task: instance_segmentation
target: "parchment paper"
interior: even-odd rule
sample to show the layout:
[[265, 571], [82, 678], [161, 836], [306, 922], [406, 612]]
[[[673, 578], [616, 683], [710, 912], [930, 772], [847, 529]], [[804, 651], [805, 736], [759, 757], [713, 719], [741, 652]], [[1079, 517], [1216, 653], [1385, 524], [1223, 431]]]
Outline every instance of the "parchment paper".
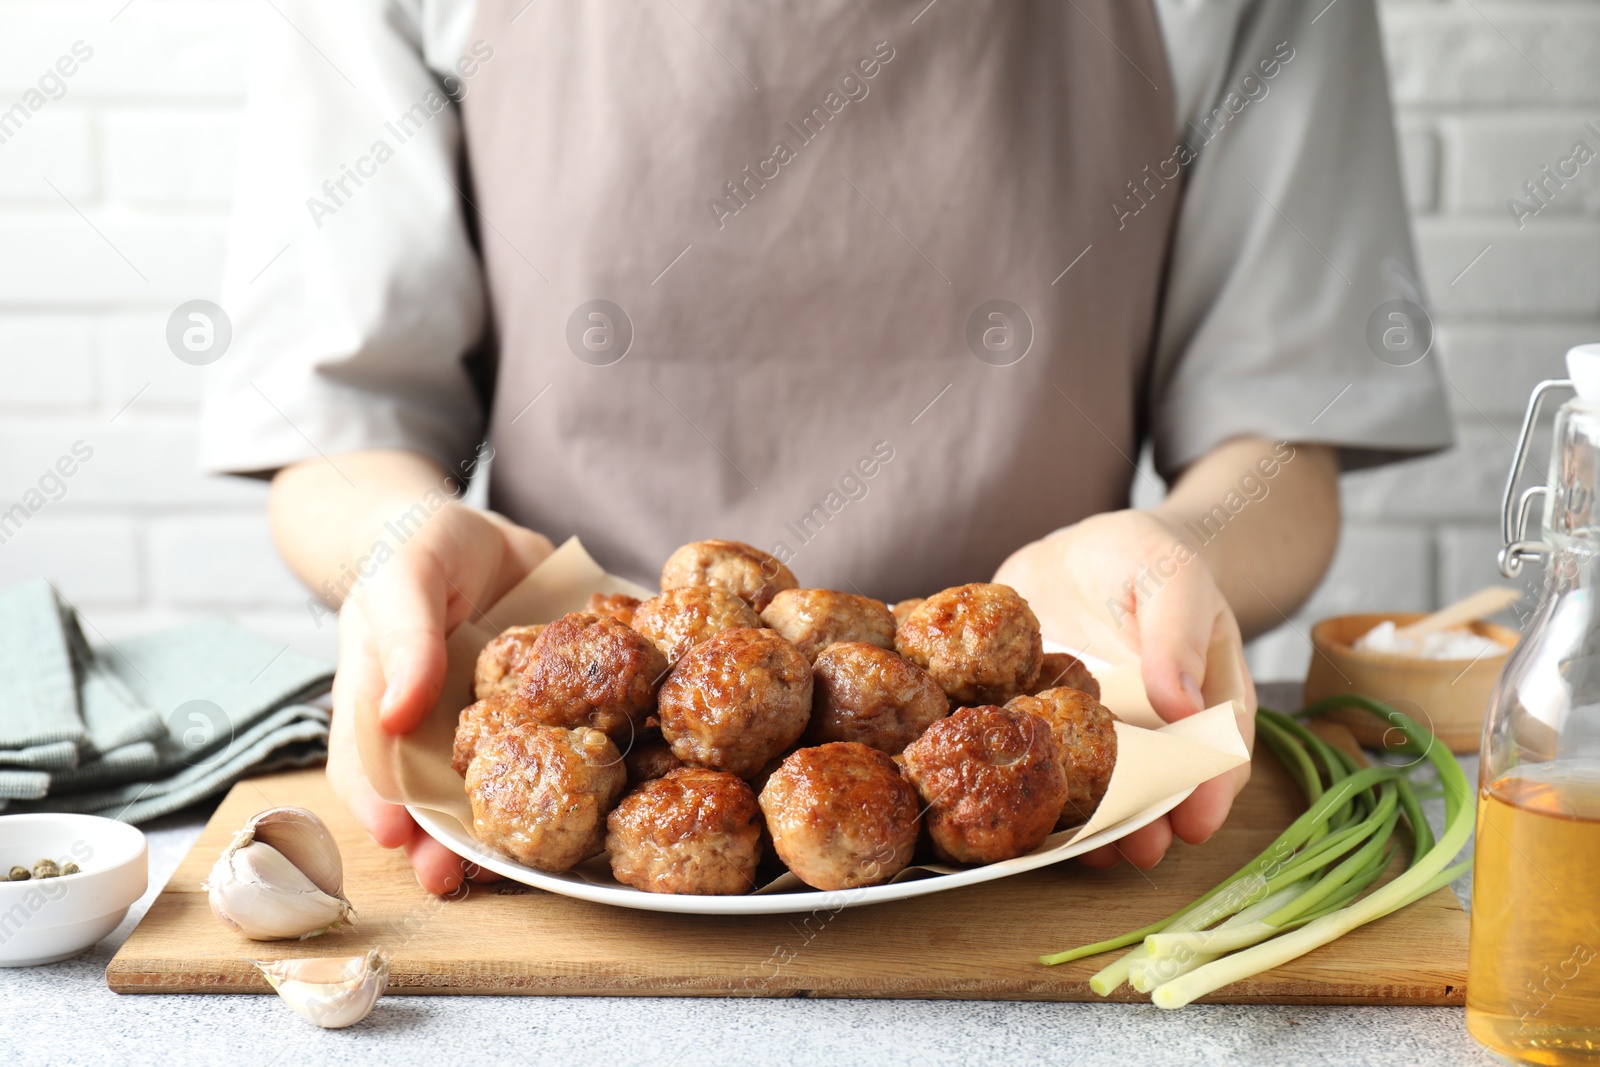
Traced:
[[[455, 818], [470, 834], [472, 818], [462, 779], [450, 766], [455, 726], [460, 710], [472, 701], [472, 678], [478, 653], [486, 643], [507, 626], [547, 622], [569, 612], [583, 610], [591, 593], [621, 593], [647, 599], [652, 591], [606, 573], [573, 537], [480, 617], [464, 623], [447, 639], [448, 673], [440, 700], [420, 727], [408, 735], [388, 735], [378, 727], [376, 703], [357, 706], [359, 750], [364, 769], [377, 793], [387, 801], [435, 810]], [[1244, 685], [1232, 656], [1219, 644], [1209, 658], [1204, 696], [1211, 705], [1206, 711], [1175, 723], [1163, 725], [1146, 698], [1136, 661], [1097, 668], [1094, 672], [1102, 687], [1102, 701], [1117, 717], [1118, 757], [1107, 792], [1091, 819], [1081, 827], [1052, 833], [1036, 852], [1063, 848], [1250, 760], [1239, 729]], [[572, 873], [589, 881], [615, 885], [603, 860], [582, 865]], [[799, 880], [786, 874], [758, 892], [804, 890]], [[946, 872], [954, 869], [930, 865], [907, 870], [901, 878], [919, 871]]]

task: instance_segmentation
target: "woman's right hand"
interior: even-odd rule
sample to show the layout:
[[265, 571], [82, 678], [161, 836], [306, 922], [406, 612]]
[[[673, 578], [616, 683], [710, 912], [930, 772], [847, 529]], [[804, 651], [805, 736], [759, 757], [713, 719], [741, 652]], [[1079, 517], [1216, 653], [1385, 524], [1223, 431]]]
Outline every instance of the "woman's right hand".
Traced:
[[458, 624], [493, 604], [553, 551], [549, 539], [497, 516], [451, 501], [430, 515], [397, 552], [350, 592], [340, 612], [339, 659], [333, 690], [334, 707], [327, 772], [333, 790], [380, 846], [405, 849], [422, 887], [438, 895], [454, 891], [467, 875], [466, 862], [426, 835], [403, 807], [380, 799], [363, 771], [357, 749], [357, 705], [373, 701], [380, 707], [377, 728], [394, 735], [410, 732], [431, 712], [443, 687], [446, 670], [445, 636]]

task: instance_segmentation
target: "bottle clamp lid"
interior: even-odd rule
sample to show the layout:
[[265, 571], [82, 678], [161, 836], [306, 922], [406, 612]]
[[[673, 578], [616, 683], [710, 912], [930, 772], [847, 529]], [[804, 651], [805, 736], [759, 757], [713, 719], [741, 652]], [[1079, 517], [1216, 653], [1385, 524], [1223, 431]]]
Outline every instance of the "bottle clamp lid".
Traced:
[[1517, 486], [1525, 467], [1530, 442], [1543, 402], [1550, 393], [1563, 389], [1574, 389], [1585, 404], [1600, 404], [1600, 343], [1573, 347], [1566, 357], [1570, 379], [1542, 381], [1532, 392], [1515, 448], [1503, 495], [1501, 510], [1503, 546], [1498, 554], [1499, 570], [1505, 578], [1515, 578], [1519, 573], [1524, 559], [1541, 557], [1549, 551], [1550, 543], [1528, 536], [1535, 504], [1550, 494], [1550, 487], [1542, 484], [1529, 485], [1518, 495]]
[[1580, 400], [1587, 404], [1600, 404], [1600, 343], [1590, 343], [1569, 348], [1565, 358], [1569, 378]]

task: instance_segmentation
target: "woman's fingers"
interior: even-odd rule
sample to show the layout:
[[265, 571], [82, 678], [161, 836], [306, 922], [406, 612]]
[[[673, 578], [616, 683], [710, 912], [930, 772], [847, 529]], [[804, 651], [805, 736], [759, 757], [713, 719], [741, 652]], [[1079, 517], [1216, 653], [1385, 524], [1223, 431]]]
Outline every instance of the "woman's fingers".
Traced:
[[[1145, 690], [1156, 713], [1168, 723], [1203, 711], [1213, 648], [1233, 657], [1228, 672], [1217, 659], [1213, 688], [1230, 690], [1235, 676], [1242, 685], [1240, 729], [1248, 747], [1253, 741], [1254, 695], [1243, 660], [1238, 625], [1208, 566], [1165, 521], [1146, 512], [1128, 511], [1097, 515], [1017, 551], [999, 569], [994, 580], [1010, 584], [1029, 599], [1047, 634], [1057, 640], [1077, 638], [1080, 650], [1114, 661], [1123, 647], [1138, 654]], [[1142, 868], [1155, 865], [1176, 837], [1193, 843], [1205, 840], [1224, 823], [1232, 798], [1249, 778], [1248, 763], [1200, 787], [1172, 813], [1121, 840], [1079, 857], [1086, 866], [1110, 868], [1125, 858]]]
[[[1247, 671], [1243, 670], [1237, 622], [1208, 581], [1187, 589], [1175, 582], [1157, 592], [1141, 611], [1141, 642], [1145, 651], [1142, 674], [1154, 708], [1169, 722], [1203, 710], [1205, 703], [1199, 688], [1205, 683], [1207, 657], [1214, 643], [1227, 642], [1230, 654], [1241, 659], [1240, 675], [1249, 687]], [[1250, 776], [1248, 764], [1202, 784], [1169, 815], [1169, 844], [1172, 834], [1192, 845], [1209, 839], [1225, 822], [1235, 796]], [[1253, 736], [1253, 721], [1240, 723], [1248, 746]]]
[[356, 741], [356, 704], [362, 700], [376, 700], [383, 689], [382, 674], [360, 618], [341, 618], [341, 655], [333, 692], [334, 710], [330, 734], [327, 776], [335, 794], [379, 845], [386, 848], [398, 847], [410, 839], [416, 825], [404, 808], [381, 799], [369, 783], [361, 766]]
[[554, 546], [547, 536], [518, 525], [493, 512], [482, 512], [483, 517], [499, 530], [504, 538], [506, 557], [501, 568], [501, 583], [504, 587], [495, 590], [495, 600], [517, 581], [540, 564], [554, 552]]
[[1153, 867], [1162, 859], [1175, 837], [1189, 844], [1200, 844], [1207, 840], [1224, 824], [1235, 796], [1250, 775], [1247, 765], [1201, 784], [1187, 799], [1170, 813], [1110, 845], [1102, 846], [1078, 858], [1084, 865], [1097, 868], [1112, 868], [1124, 859], [1143, 870]]
[[1148, 869], [1158, 864], [1172, 843], [1174, 830], [1167, 817], [1163, 816], [1113, 843], [1100, 847], [1078, 858], [1086, 866], [1103, 869], [1113, 868], [1124, 859], [1139, 869]]
[[1199, 844], [1210, 838], [1223, 824], [1230, 811], [1237, 788], [1240, 770], [1244, 770], [1244, 777], [1248, 777], [1248, 768], [1240, 768], [1200, 784], [1188, 798], [1170, 813], [1171, 828], [1177, 837], [1189, 844]]
[[[1249, 780], [1252, 766], [1247, 762], [1223, 775], [1201, 784], [1170, 816], [1173, 828], [1178, 837], [1188, 843], [1197, 844], [1206, 840], [1221, 827], [1230, 811], [1233, 800]], [[1226, 655], [1232, 658], [1232, 669], [1243, 684], [1237, 726], [1248, 750], [1254, 750], [1256, 700], [1254, 686], [1243, 658], [1242, 641], [1236, 620], [1230, 612], [1219, 616], [1212, 641], [1226, 645]]]
[[469, 871], [475, 872], [479, 870], [430, 837], [417, 826], [404, 847], [419, 883], [427, 892], [442, 896], [456, 891], [466, 879]]
[[1079, 862], [1085, 866], [1098, 869], [1110, 869], [1116, 867], [1121, 861], [1121, 857], [1112, 845], [1103, 845], [1078, 857]]
[[496, 877], [471, 866], [427, 836], [403, 806], [384, 801], [374, 790], [361, 767], [355, 733], [357, 727], [356, 704], [363, 700], [376, 700], [384, 689], [383, 675], [364, 614], [354, 609], [341, 622], [341, 657], [334, 689], [334, 707], [327, 775], [335, 794], [381, 848], [404, 848], [420, 882], [429, 891], [441, 895], [456, 890], [469, 873], [478, 881], [491, 881]]
[[395, 848], [407, 843], [416, 829], [416, 824], [404, 807], [386, 802], [377, 795], [358, 766], [351, 768], [347, 760], [337, 760], [330, 750], [328, 776], [335, 793], [379, 846], [385, 848]]
[[355, 607], [363, 613], [376, 648], [384, 682], [378, 720], [385, 731], [395, 734], [410, 732], [433, 709], [443, 687], [446, 672], [445, 619], [449, 589], [447, 579], [428, 553], [405, 553], [393, 560], [356, 598]]
[[464, 510], [450, 513], [451, 525], [436, 516], [427, 536], [417, 538], [396, 557], [378, 566], [340, 613], [340, 663], [335, 682], [328, 776], [337, 796], [381, 847], [404, 848], [422, 887], [439, 896], [457, 891], [465, 881], [490, 882], [498, 877], [471, 865], [429, 837], [400, 805], [389, 803], [377, 795], [361, 766], [356, 736], [359, 705], [378, 705], [378, 726], [391, 734], [411, 731], [433, 710], [443, 686], [447, 665], [445, 630], [475, 608], [474, 600], [496, 599], [552, 551], [548, 539], [500, 520], [486, 523], [483, 513]]
[[364, 586], [357, 599], [373, 633], [386, 683], [378, 716], [387, 733], [409, 733], [433, 710], [443, 686], [447, 670], [446, 633], [461, 621], [494, 602], [553, 551], [547, 538], [494, 515], [451, 505]]
[[[1205, 680], [1206, 657], [1218, 622], [1219, 610], [1226, 610], [1207, 576], [1188, 576], [1181, 571], [1137, 605], [1142, 677], [1151, 706], [1168, 723], [1202, 711], [1205, 704], [1200, 690]], [[1192, 560], [1184, 566], [1205, 566], [1199, 560]]]
[[[1120, 858], [1126, 858], [1136, 866], [1147, 868], [1156, 864], [1175, 836], [1188, 844], [1199, 844], [1210, 838], [1225, 823], [1234, 799], [1250, 778], [1251, 766], [1246, 763], [1224, 774], [1200, 784], [1191, 795], [1163, 819], [1157, 821], [1110, 846], [1106, 846], [1081, 858], [1088, 866], [1113, 867]], [[1247, 746], [1253, 748], [1253, 709], [1247, 709], [1239, 724]], [[1218, 620], [1218, 628], [1226, 632], [1230, 618]], [[1245, 702], [1253, 704], [1253, 686]], [[1184, 717], [1163, 712], [1163, 718]], [[1150, 685], [1147, 659], [1146, 685]], [[1242, 674], [1248, 687], [1248, 674]]]

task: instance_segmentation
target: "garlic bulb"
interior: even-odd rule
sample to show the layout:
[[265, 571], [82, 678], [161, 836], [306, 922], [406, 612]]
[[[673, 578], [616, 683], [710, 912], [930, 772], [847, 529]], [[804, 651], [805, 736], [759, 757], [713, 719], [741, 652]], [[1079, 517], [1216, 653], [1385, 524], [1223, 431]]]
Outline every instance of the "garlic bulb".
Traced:
[[212, 910], [224, 924], [254, 940], [302, 939], [328, 932], [353, 919], [353, 910], [342, 894], [342, 863], [336, 842], [318, 816], [302, 808], [279, 807], [258, 813], [238, 832], [216, 862], [205, 885]]
[[261, 970], [281, 999], [303, 1018], [323, 1028], [340, 1028], [353, 1025], [366, 1017], [384, 992], [389, 975], [390, 961], [381, 949], [373, 949], [365, 955], [345, 958], [292, 959], [267, 962], [250, 960]]

